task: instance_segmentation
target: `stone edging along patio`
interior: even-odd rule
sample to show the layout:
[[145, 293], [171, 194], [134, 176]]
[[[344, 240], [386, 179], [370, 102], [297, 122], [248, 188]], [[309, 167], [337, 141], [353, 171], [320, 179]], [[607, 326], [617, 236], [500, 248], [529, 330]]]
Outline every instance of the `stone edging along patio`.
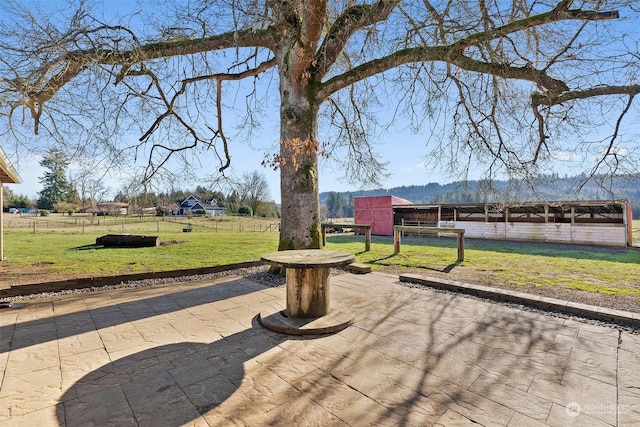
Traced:
[[589, 319], [616, 323], [640, 328], [640, 313], [613, 309], [531, 294], [520, 292], [471, 284], [450, 280], [430, 277], [412, 273], [406, 273], [399, 276], [401, 282], [418, 284], [439, 289], [468, 294], [495, 300], [519, 304], [547, 311], [553, 311], [561, 313], [580, 316]]
[[66, 290], [80, 289], [116, 285], [127, 282], [150, 279], [171, 278], [175, 277], [199, 275], [222, 272], [236, 269], [253, 267], [265, 264], [261, 261], [246, 262], [209, 267], [155, 272], [139, 273], [123, 275], [95, 277], [96, 278], [82, 278], [29, 284], [13, 285], [9, 288], [4, 289], [0, 289], [0, 298], [4, 298], [29, 295]]

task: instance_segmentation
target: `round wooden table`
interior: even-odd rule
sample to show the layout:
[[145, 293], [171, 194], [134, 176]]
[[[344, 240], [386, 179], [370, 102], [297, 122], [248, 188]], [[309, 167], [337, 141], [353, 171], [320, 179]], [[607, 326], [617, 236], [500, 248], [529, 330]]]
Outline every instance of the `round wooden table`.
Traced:
[[273, 265], [285, 268], [287, 288], [286, 301], [286, 314], [295, 318], [316, 318], [324, 316], [330, 312], [330, 268], [348, 265], [355, 261], [355, 255], [347, 252], [330, 250], [312, 249], [310, 250], [292, 250], [275, 252], [263, 255], [261, 259]]

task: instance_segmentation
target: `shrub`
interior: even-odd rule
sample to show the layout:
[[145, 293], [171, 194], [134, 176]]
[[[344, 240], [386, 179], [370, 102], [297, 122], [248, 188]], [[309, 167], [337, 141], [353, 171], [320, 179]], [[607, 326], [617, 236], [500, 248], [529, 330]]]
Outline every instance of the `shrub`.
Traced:
[[238, 213], [239, 215], [252, 216], [252, 210], [250, 207], [246, 206], [242, 206], [238, 209]]

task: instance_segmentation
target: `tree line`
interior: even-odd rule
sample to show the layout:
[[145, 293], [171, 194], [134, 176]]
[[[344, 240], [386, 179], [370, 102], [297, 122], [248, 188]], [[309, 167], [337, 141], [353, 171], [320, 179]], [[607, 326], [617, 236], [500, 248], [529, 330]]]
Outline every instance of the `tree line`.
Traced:
[[163, 215], [174, 213], [183, 201], [192, 195], [204, 204], [226, 208], [227, 214], [235, 214], [266, 217], [280, 217], [280, 207], [270, 199], [269, 187], [265, 177], [256, 171], [244, 173], [239, 179], [227, 182], [226, 191], [210, 189], [200, 184], [191, 189], [172, 189], [165, 191], [155, 191], [135, 179], [123, 185], [112, 199], [106, 198], [110, 191], [102, 179], [89, 170], [69, 172], [69, 159], [62, 151], [53, 149], [48, 151], [39, 163], [46, 170], [39, 179], [42, 188], [38, 193], [38, 197], [33, 199], [21, 194], [15, 194], [11, 189], [4, 187], [4, 209], [16, 208], [22, 210], [37, 209], [43, 216], [50, 212], [66, 213], [85, 212], [97, 212], [97, 205], [106, 202], [117, 202], [129, 204], [128, 213], [140, 213], [149, 208], [155, 208], [156, 214]]

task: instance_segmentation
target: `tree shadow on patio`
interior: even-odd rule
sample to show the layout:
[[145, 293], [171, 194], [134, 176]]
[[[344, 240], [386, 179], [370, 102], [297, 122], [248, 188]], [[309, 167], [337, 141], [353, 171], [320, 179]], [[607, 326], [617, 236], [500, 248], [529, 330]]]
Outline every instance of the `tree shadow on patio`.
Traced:
[[[59, 425], [81, 425], [87, 423], [102, 425], [169, 425], [185, 425], [206, 414], [209, 421], [224, 424], [225, 420], [240, 419], [248, 415], [246, 407], [240, 404], [236, 412], [217, 413], [215, 408], [234, 394], [245, 378], [244, 364], [250, 359], [271, 349], [289, 339], [301, 339], [273, 333], [262, 328], [254, 319], [252, 328], [224, 337], [211, 343], [185, 342], [160, 346], [137, 352], [114, 361], [94, 370], [77, 381], [67, 390], [56, 409]], [[266, 401], [269, 397], [264, 395], [265, 404], [275, 404]], [[281, 379], [281, 386], [290, 387]], [[239, 400], [248, 400], [242, 395]]]

